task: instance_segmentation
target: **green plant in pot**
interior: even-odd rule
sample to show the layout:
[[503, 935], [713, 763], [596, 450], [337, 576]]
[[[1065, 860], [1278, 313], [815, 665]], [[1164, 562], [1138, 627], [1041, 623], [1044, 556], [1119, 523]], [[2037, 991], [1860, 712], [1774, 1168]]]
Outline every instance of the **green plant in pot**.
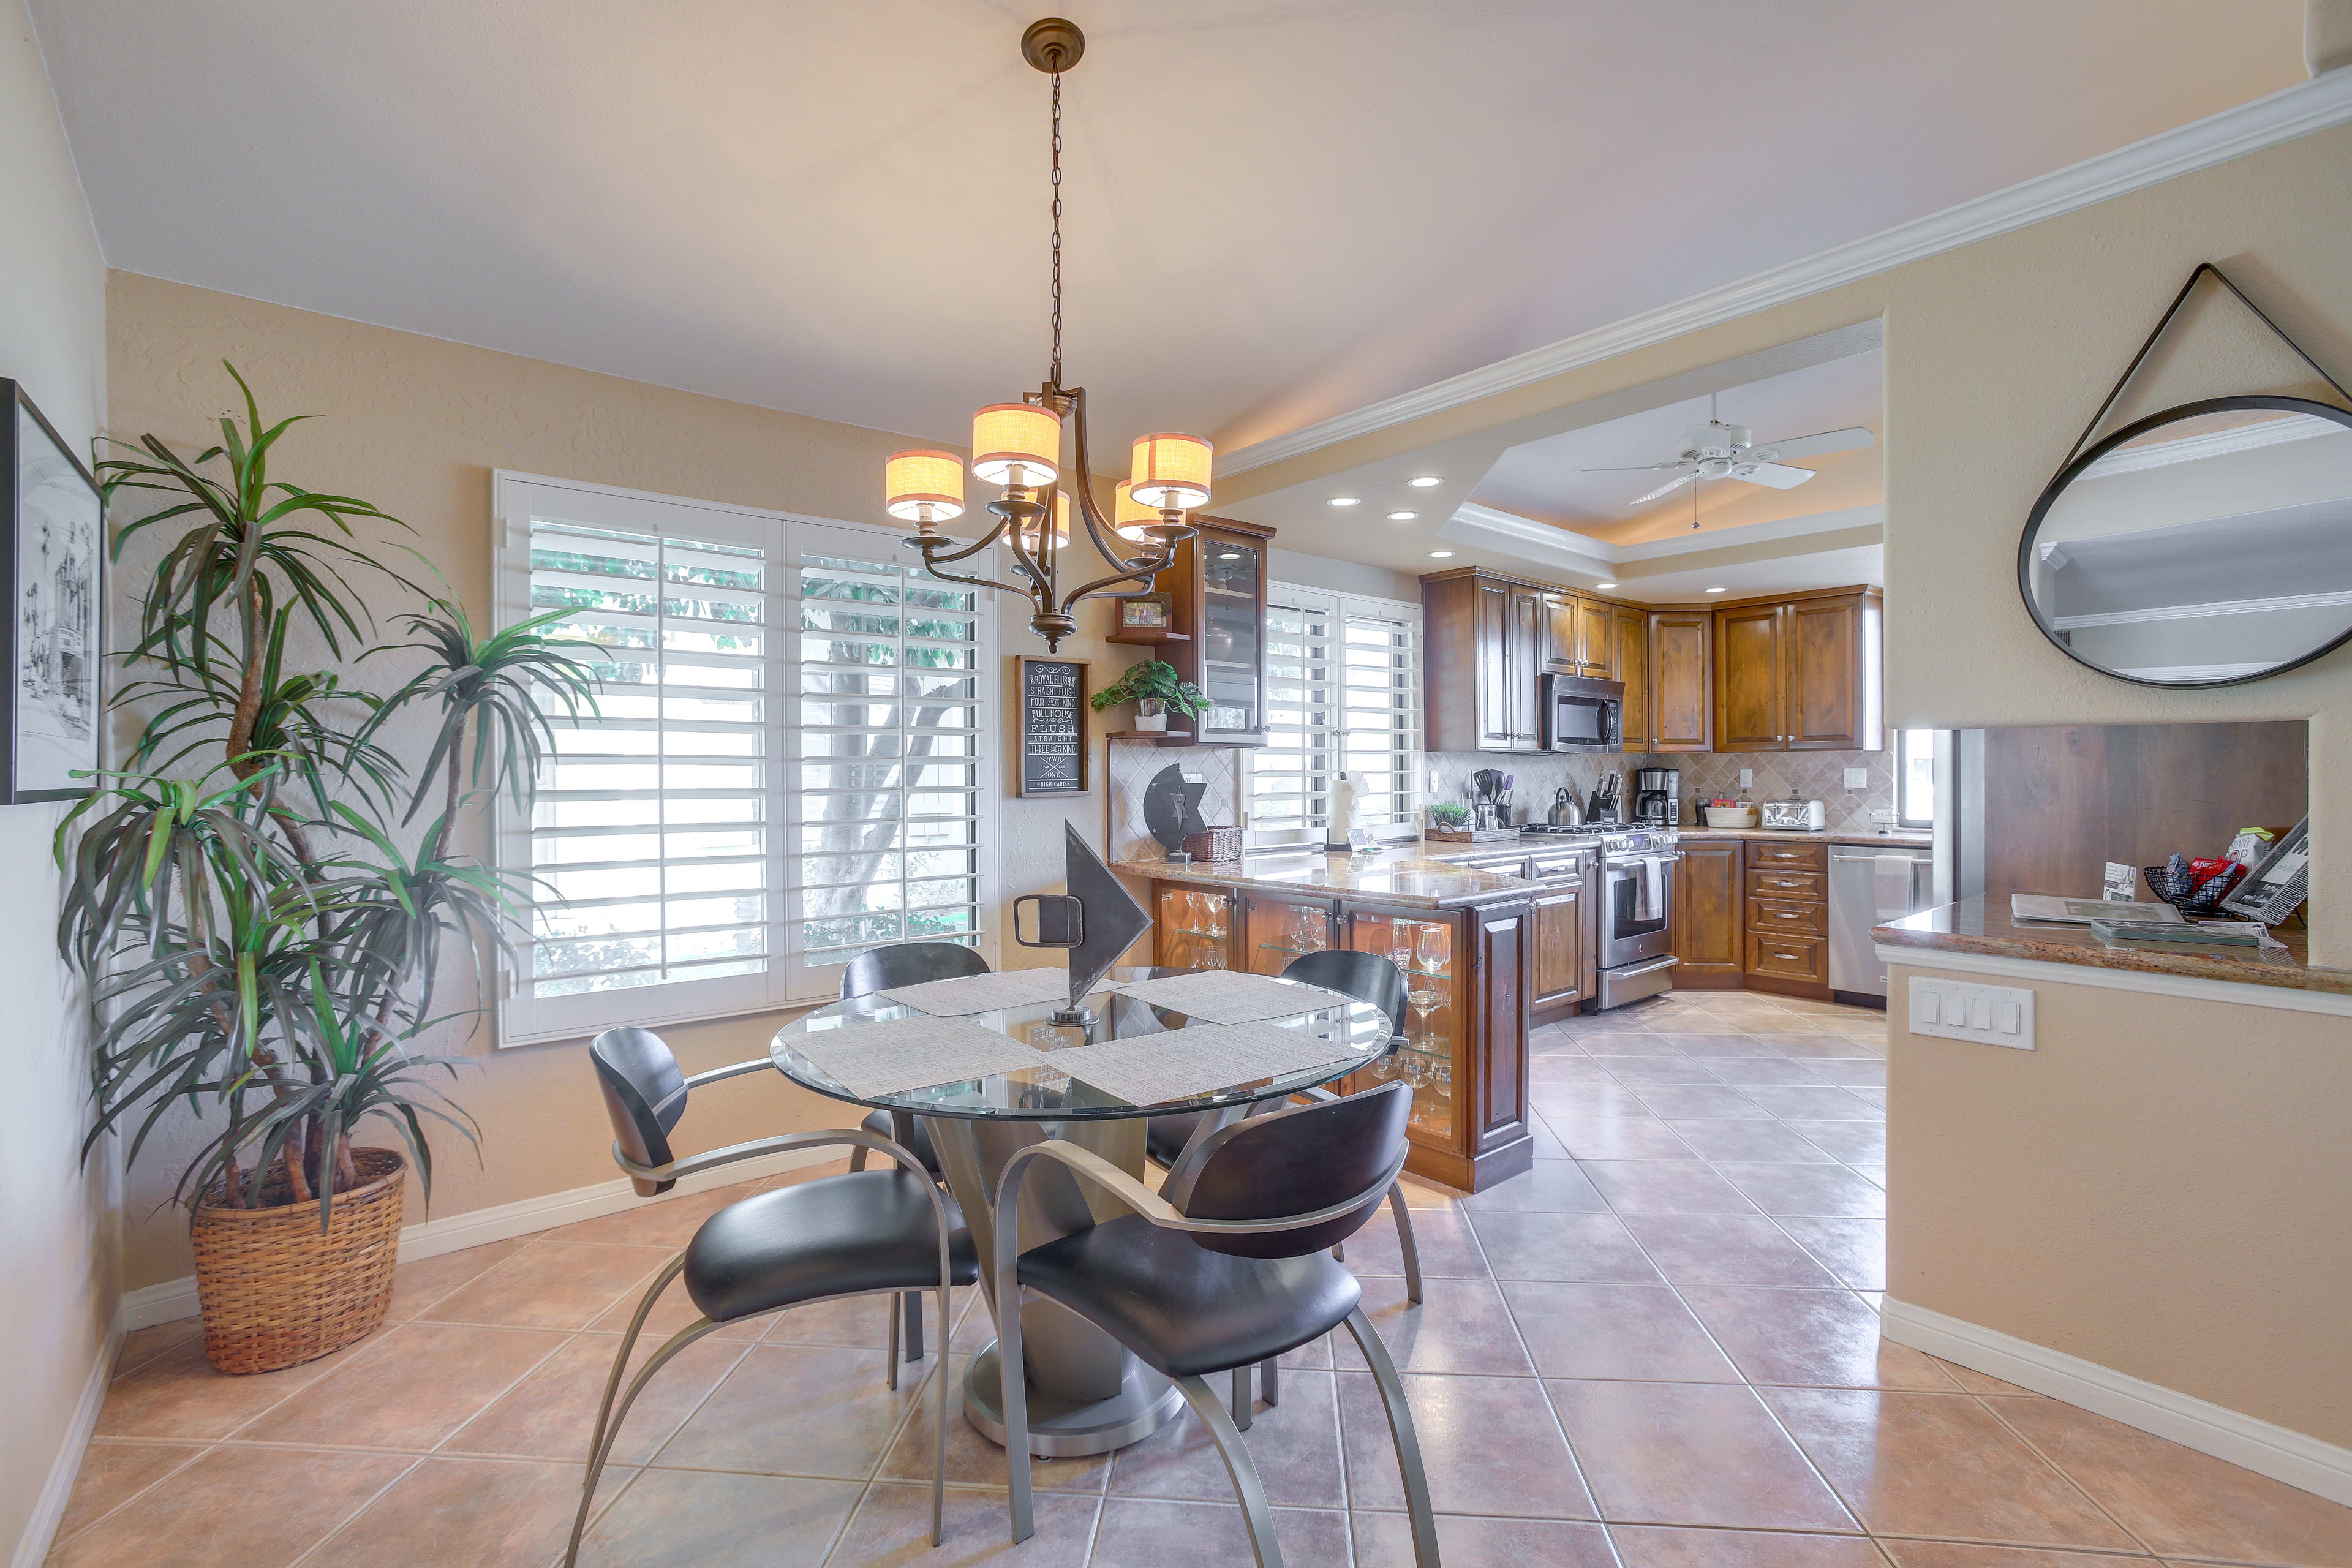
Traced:
[[1169, 710], [1189, 719], [1205, 712], [1211, 704], [1196, 686], [1181, 679], [1174, 668], [1161, 660], [1148, 660], [1132, 665], [1116, 682], [1094, 694], [1090, 700], [1093, 710], [1099, 713], [1118, 703], [1131, 701], [1137, 703], [1136, 729], [1140, 731], [1165, 731]]
[[[60, 825], [56, 848], [67, 879], [58, 942], [89, 989], [95, 1114], [84, 1157], [110, 1132], [125, 1134], [133, 1164], [174, 1110], [194, 1112], [201, 1131], [173, 1190], [191, 1207], [207, 1354], [222, 1371], [263, 1372], [325, 1354], [377, 1326], [388, 1305], [407, 1168], [431, 1191], [433, 1121], [475, 1138], [470, 1121], [440, 1092], [464, 1058], [419, 1049], [421, 1036], [466, 1016], [440, 1006], [444, 968], [479, 983], [482, 956], [504, 949], [520, 890], [450, 843], [460, 814], [502, 791], [526, 810], [556, 710], [593, 707], [594, 669], [547, 632], [562, 609], [482, 638], [456, 606], [418, 588], [352, 526], [405, 527], [368, 502], [269, 479], [269, 456], [295, 419], [266, 426], [234, 367], [247, 418], [223, 418], [221, 444], [186, 459], [154, 436], [98, 467], [110, 504], [138, 497], [154, 507], [115, 531], [115, 559], [135, 540], [162, 550], [139, 588], [136, 641], [121, 658], [130, 679], [111, 700], [143, 721], [128, 760]], [[413, 596], [406, 643], [381, 643], [368, 605], [389, 591]], [[344, 673], [376, 657], [404, 659], [415, 672], [387, 694], [347, 685]], [[429, 739], [414, 768], [393, 744], [422, 729]], [[342, 669], [296, 668], [298, 647]], [[360, 1146], [362, 1130], [395, 1146]]]

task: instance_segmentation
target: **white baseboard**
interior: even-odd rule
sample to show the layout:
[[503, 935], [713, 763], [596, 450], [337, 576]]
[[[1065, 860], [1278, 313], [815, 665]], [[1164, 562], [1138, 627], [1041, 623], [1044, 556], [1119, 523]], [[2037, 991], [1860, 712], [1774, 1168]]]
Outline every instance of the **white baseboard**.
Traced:
[[[627, 1178], [616, 1179], [424, 1222], [403, 1228], [399, 1261], [411, 1262], [617, 1212], [651, 1201], [636, 1196]], [[197, 1315], [198, 1306], [194, 1279], [192, 1275], [127, 1291], [121, 1299], [116, 1329], [121, 1332]], [[682, 1179], [665, 1199], [843, 1159], [847, 1152], [836, 1147], [820, 1147], [750, 1160]]]
[[100, 1415], [124, 1332], [119, 1321], [108, 1334], [92, 1366], [67, 1432], [53, 1459], [42, 1491], [11, 1556], [11, 1568], [37, 1568], [45, 1561], [65, 1512], [91, 1436]]
[[1883, 1302], [1882, 1329], [1887, 1339], [2075, 1405], [2347, 1506], [2352, 1506], [2352, 1451], [2074, 1356], [1889, 1297]]

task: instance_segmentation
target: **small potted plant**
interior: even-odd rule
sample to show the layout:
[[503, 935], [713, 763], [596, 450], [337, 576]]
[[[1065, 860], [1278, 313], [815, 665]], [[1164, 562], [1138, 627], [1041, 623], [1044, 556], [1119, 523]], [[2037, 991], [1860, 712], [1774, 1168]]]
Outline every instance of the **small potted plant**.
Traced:
[[1130, 667], [1117, 681], [1092, 695], [1091, 706], [1098, 713], [1119, 702], [1133, 701], [1136, 705], [1135, 729], [1139, 731], [1165, 731], [1170, 709], [1189, 719], [1205, 712], [1210, 705], [1204, 695], [1192, 683], [1182, 680], [1171, 666], [1160, 660], [1146, 660]]
[[1468, 808], [1457, 804], [1433, 805], [1427, 808], [1432, 826], [1441, 829], [1458, 830], [1466, 826], [1469, 816]]

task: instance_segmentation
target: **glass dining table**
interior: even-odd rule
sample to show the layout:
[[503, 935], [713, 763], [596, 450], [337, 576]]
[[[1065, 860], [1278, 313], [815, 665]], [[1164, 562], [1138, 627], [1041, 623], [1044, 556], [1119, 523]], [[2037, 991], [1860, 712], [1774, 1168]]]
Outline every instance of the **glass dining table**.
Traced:
[[[1236, 1082], [1189, 1099], [1133, 1104], [1050, 1067], [1053, 1050], [1183, 1029], [1206, 1021], [1109, 990], [1116, 984], [1192, 973], [1184, 969], [1118, 968], [1084, 1002], [1094, 1021], [1084, 1026], [1049, 1023], [1057, 1002], [972, 1015], [972, 1020], [1045, 1052], [1048, 1065], [868, 1098], [856, 1096], [796, 1047], [814, 1033], [928, 1016], [876, 994], [827, 1005], [778, 1030], [771, 1045], [771, 1061], [787, 1079], [823, 1096], [889, 1112], [903, 1142], [911, 1118], [923, 1122], [982, 1259], [992, 1256], [996, 1223], [992, 1199], [1003, 1166], [1023, 1146], [1049, 1139], [1069, 1139], [1140, 1178], [1144, 1170], [1146, 1118], [1206, 1112], [1198, 1137], [1247, 1114], [1251, 1107], [1339, 1079], [1391, 1050], [1389, 1021], [1379, 1008], [1304, 986], [1300, 1012], [1265, 1021], [1329, 1040], [1329, 1060], [1276, 1077]], [[1184, 1407], [1180, 1390], [1093, 1324], [1051, 1301], [1032, 1299], [1022, 1310], [1032, 1454], [1043, 1458], [1074, 1457], [1111, 1451], [1147, 1437]], [[1048, 1163], [1032, 1168], [1020, 1200], [1019, 1234], [1024, 1247], [1039, 1245], [1129, 1212], [1116, 1198], [1079, 1184], [1064, 1167]], [[963, 1408], [969, 1424], [1001, 1447], [1004, 1441], [996, 1344], [992, 1342], [967, 1363]], [[980, 1279], [992, 1321], [1002, 1309], [985, 1268]], [[940, 1342], [949, 1342], [952, 1326], [940, 1325]]]

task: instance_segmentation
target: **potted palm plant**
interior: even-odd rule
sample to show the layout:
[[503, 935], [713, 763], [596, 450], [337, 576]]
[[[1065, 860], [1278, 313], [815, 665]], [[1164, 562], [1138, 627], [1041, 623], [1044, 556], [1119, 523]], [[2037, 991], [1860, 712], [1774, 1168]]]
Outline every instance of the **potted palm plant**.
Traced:
[[1170, 709], [1187, 719], [1206, 711], [1210, 704], [1204, 695], [1192, 684], [1181, 679], [1172, 666], [1157, 659], [1134, 664], [1115, 682], [1090, 697], [1092, 709], [1098, 713], [1119, 702], [1133, 701], [1138, 706], [1135, 725], [1138, 731], [1164, 731]]
[[[133, 1163], [175, 1107], [194, 1111], [202, 1130], [173, 1191], [191, 1209], [207, 1357], [225, 1372], [269, 1371], [325, 1354], [380, 1324], [388, 1303], [408, 1168], [431, 1194], [430, 1121], [475, 1137], [469, 1120], [436, 1087], [464, 1058], [419, 1049], [420, 1037], [459, 1016], [437, 1007], [445, 962], [460, 973], [505, 942], [518, 889], [450, 844], [460, 813], [502, 790], [525, 807], [551, 733], [550, 710], [593, 706], [594, 670], [546, 631], [562, 609], [483, 638], [457, 607], [404, 577], [353, 526], [405, 527], [368, 502], [268, 479], [270, 451], [296, 420], [264, 426], [252, 394], [233, 366], [247, 420], [222, 419], [220, 444], [187, 459], [152, 435], [98, 468], [108, 501], [141, 495], [161, 502], [115, 532], [114, 557], [136, 539], [162, 547], [140, 591], [135, 642], [121, 658], [131, 678], [112, 699], [142, 721], [129, 757], [60, 826], [56, 848], [67, 879], [58, 942], [89, 986], [96, 1111], [84, 1158], [107, 1133], [126, 1133]], [[404, 643], [382, 643], [359, 583], [415, 596]], [[387, 694], [348, 684], [346, 673], [374, 657], [405, 658], [415, 672]], [[386, 742], [421, 719], [431, 727], [424, 763], [412, 769]], [[303, 644], [340, 668], [295, 668]], [[362, 1125], [395, 1146], [361, 1146]]]

